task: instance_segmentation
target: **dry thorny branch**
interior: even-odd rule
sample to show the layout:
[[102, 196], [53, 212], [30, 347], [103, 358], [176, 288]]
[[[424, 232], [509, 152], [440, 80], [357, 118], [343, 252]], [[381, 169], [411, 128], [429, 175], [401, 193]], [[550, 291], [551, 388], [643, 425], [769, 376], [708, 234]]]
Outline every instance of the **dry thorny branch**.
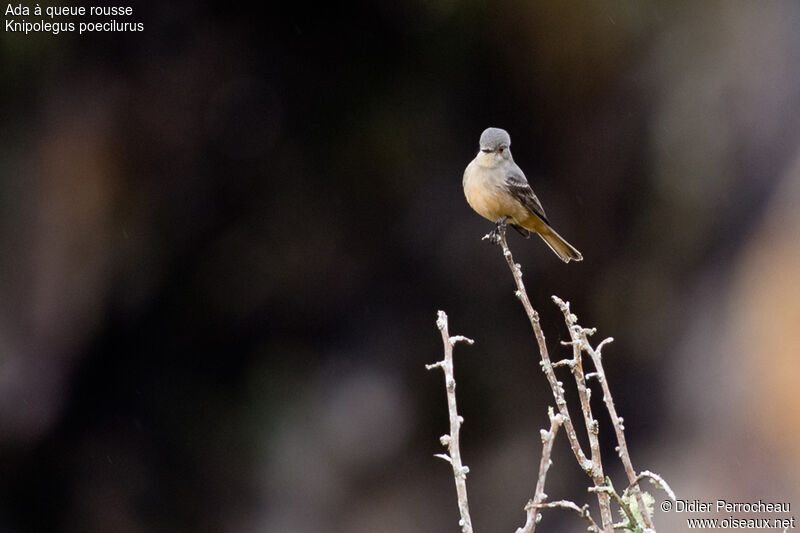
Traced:
[[[563, 313], [571, 341], [561, 343], [572, 347], [572, 358], [551, 362], [537, 311], [533, 308], [524, 285], [520, 265], [515, 263], [507, 244], [504, 225], [485, 237], [500, 245], [516, 284], [516, 295], [523, 305], [537, 340], [541, 360], [540, 364], [551, 388], [556, 406], [548, 409], [550, 428], [541, 430], [542, 450], [538, 476], [533, 498], [525, 505], [526, 521], [515, 533], [533, 533], [541, 518], [540, 510], [548, 508], [560, 508], [574, 511], [588, 524], [587, 531], [609, 533], [617, 529], [646, 533], [655, 533], [652, 518], [652, 497], [639, 487], [639, 481], [647, 478], [674, 500], [674, 493], [659, 475], [646, 471], [637, 474], [633, 467], [625, 438], [623, 420], [617, 413], [602, 364], [602, 348], [614, 339], [608, 337], [593, 348], [588, 339], [596, 330], [580, 327], [568, 304], [554, 295], [553, 300]], [[449, 336], [447, 315], [442, 311], [438, 311], [437, 326], [441, 332], [444, 345], [444, 359], [426, 367], [430, 369], [438, 367], [444, 371], [450, 422], [450, 432], [439, 439], [449, 453], [436, 455], [452, 465], [456, 485], [460, 517], [459, 524], [463, 533], [472, 533], [473, 529], [468, 506], [466, 476], [469, 470], [461, 461], [459, 434], [463, 418], [457, 413], [453, 361], [453, 347], [459, 340], [472, 344], [472, 340], [464, 336]], [[547, 474], [552, 463], [551, 454], [556, 433], [563, 426], [576, 461], [592, 482], [588, 490], [596, 494], [600, 510], [600, 523], [596, 522], [590, 513], [588, 504], [580, 505], [568, 500], [548, 501], [545, 486]], [[617, 451], [627, 476], [628, 485], [621, 495], [617, 492], [604, 472], [599, 443], [599, 422], [593, 417], [590, 400], [592, 391], [587, 382], [594, 378], [599, 384], [617, 439]], [[555, 369], [562, 366], [569, 368], [575, 381], [590, 446], [588, 457], [580, 444], [564, 395], [563, 383], [556, 378]], [[620, 508], [623, 519], [619, 522], [613, 522], [611, 504], [612, 500]], [[588, 354], [594, 367], [594, 372], [584, 373], [583, 354]]]

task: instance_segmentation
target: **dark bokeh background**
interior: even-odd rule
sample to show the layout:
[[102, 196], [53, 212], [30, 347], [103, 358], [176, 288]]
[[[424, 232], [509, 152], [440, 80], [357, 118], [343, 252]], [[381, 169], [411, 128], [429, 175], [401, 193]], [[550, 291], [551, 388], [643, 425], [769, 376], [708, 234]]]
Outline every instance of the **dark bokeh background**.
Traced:
[[[143, 34], [0, 34], [0, 531], [390, 532], [458, 531], [455, 492], [449, 467], [432, 457], [447, 426], [442, 376], [423, 369], [442, 355], [435, 310], [447, 310], [452, 332], [471, 336], [477, 345], [457, 347], [456, 362], [473, 519], [478, 531], [512, 531], [524, 522], [523, 505], [532, 494], [550, 393], [537, 364], [535, 343], [499, 250], [479, 240], [492, 226], [468, 209], [460, 181], [485, 126], [500, 126], [511, 132], [516, 162], [525, 170], [556, 228], [584, 253], [585, 262], [563, 265], [540, 241], [509, 237], [554, 353], [567, 334], [550, 294], [570, 300], [582, 323], [616, 339], [606, 350], [606, 365], [636, 467], [661, 472], [684, 499], [757, 498], [800, 503], [800, 403], [797, 390], [800, 310], [800, 32], [800, 6], [793, 2], [491, 2], [420, 0], [401, 4], [365, 1], [326, 7], [300, 1], [258, 12], [233, 4], [132, 4]], [[585, 481], [560, 435], [546, 492], [552, 497], [590, 501]], [[582, 531], [577, 518], [554, 511], [545, 514], [542, 531]], [[624, 486], [606, 419], [601, 417], [606, 464], [617, 485]], [[684, 531], [684, 516], [657, 512], [656, 522], [665, 531]]]

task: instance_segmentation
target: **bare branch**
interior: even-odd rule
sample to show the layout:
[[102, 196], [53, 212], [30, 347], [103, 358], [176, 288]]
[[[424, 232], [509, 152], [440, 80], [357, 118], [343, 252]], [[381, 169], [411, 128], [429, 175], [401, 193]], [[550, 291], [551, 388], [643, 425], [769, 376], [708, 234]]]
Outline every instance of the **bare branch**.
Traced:
[[[549, 354], [537, 311], [533, 308], [524, 285], [520, 266], [515, 263], [507, 243], [505, 229], [501, 226], [497, 231], [495, 240], [502, 248], [504, 256], [509, 266], [517, 288], [515, 294], [522, 303], [535, 334], [539, 348], [542, 369], [546, 376], [552, 390], [558, 411], [564, 418], [564, 427], [573, 452], [580, 466], [596, 485], [603, 485], [604, 481], [597, 431], [597, 424], [591, 416], [591, 410], [587, 411], [588, 395], [581, 370], [578, 385], [590, 443], [592, 459], [588, 459], [582, 449], [569, 413], [562, 384], [557, 378]], [[598, 493], [603, 531], [611, 531], [613, 522], [608, 494]], [[574, 354], [572, 369], [574, 374], [576, 366], [580, 366], [580, 347], [573, 343]], [[573, 342], [577, 340], [573, 336]]]
[[[599, 422], [593, 417], [590, 399], [592, 390], [587, 387], [583, 369], [581, 340], [574, 335], [578, 328], [574, 327], [573, 319], [577, 320], [577, 316], [566, 312], [565, 317], [572, 339], [571, 343], [573, 350], [573, 363], [570, 367], [575, 380], [585, 424], [590, 444], [591, 461], [593, 465], [592, 470], [589, 474], [593, 481], [595, 487], [605, 487], [605, 482], [599, 440]], [[612, 516], [609, 495], [606, 491], [596, 491], [600, 508], [602, 521], [605, 526], [612, 522]]]
[[618, 443], [617, 450], [635, 497], [645, 526], [652, 529], [653, 525], [652, 520], [644, 504], [638, 484], [636, 473], [632, 465], [624, 433], [623, 419], [618, 416], [602, 364], [602, 348], [614, 339], [608, 337], [598, 345], [596, 349], [591, 346], [587, 337], [595, 332], [594, 328], [589, 329], [578, 326], [576, 315], [571, 312], [569, 304], [556, 296], [552, 296], [553, 301], [557, 304], [564, 314], [567, 325], [577, 350], [582, 350], [589, 354], [595, 367], [593, 375], [600, 383], [603, 393], [603, 398], [614, 428]]
[[550, 502], [536, 505], [535, 507], [539, 509], [546, 508], [560, 508], [575, 511], [585, 520], [589, 523], [588, 532], [598, 533], [603, 531], [594, 520], [589, 513], [589, 507], [587, 503], [580, 507], [572, 501], [564, 500]]
[[[525, 505], [526, 521], [515, 533], [534, 533], [541, 518], [541, 508], [561, 508], [577, 512], [588, 524], [588, 531], [596, 533], [612, 533], [616, 529], [656, 533], [639, 482], [646, 477], [675, 500], [674, 492], [660, 476], [649, 471], [636, 474], [633, 468], [625, 439], [623, 421], [616, 411], [602, 363], [602, 349], [614, 339], [608, 337], [593, 348], [588, 339], [597, 330], [580, 326], [576, 315], [570, 311], [570, 304], [553, 295], [553, 300], [563, 312], [571, 340], [560, 343], [572, 347], [572, 358], [551, 361], [537, 311], [533, 308], [524, 285], [520, 265], [515, 263], [506, 241], [505, 226], [501, 226], [484, 238], [500, 245], [516, 285], [515, 295], [521, 302], [530, 322], [536, 338], [541, 359], [540, 364], [549, 384], [555, 400], [557, 413], [551, 406], [548, 410], [551, 428], [541, 430], [542, 446], [538, 477], [533, 498]], [[460, 516], [459, 524], [463, 533], [473, 533], [468, 506], [466, 479], [469, 469], [462, 464], [459, 443], [460, 428], [464, 419], [457, 413], [453, 364], [453, 347], [458, 341], [473, 344], [472, 340], [461, 335], [449, 336], [447, 315], [442, 311], [438, 311], [437, 326], [441, 331], [444, 348], [444, 359], [425, 366], [429, 369], [441, 368], [444, 372], [450, 423], [450, 432], [439, 439], [449, 453], [435, 454], [452, 465], [456, 487]], [[570, 447], [579, 465], [594, 483], [588, 490], [597, 495], [600, 510], [601, 526], [590, 515], [588, 503], [580, 506], [569, 500], [546, 502], [545, 484], [552, 461], [551, 457], [555, 436], [563, 425]], [[600, 384], [606, 409], [611, 419], [618, 442], [617, 451], [628, 477], [629, 485], [622, 495], [616, 492], [610, 479], [604, 476], [599, 439], [599, 423], [593, 416], [591, 404], [592, 389], [586, 383], [594, 377]], [[568, 367], [575, 380], [590, 447], [590, 458], [584, 453], [569, 413], [562, 382], [556, 378], [555, 367]], [[625, 517], [614, 524], [611, 508], [612, 499], [622, 510]], [[593, 372], [584, 372], [583, 353], [589, 354], [595, 367]], [[644, 494], [651, 503], [651, 496]]]
[[616, 491], [611, 484], [610, 479], [607, 485], [600, 487], [596, 486], [589, 489], [590, 492], [604, 492], [611, 496], [624, 512], [627, 522], [619, 523], [614, 525], [614, 529], [633, 529], [637, 523], [637, 521], [630, 507]]
[[[637, 475], [634, 481], [636, 485], [641, 479], [648, 478], [654, 486], [656, 486], [663, 490], [672, 501], [676, 501], [676, 496], [674, 492], [664, 479], [659, 475], [650, 471], [643, 471]], [[629, 491], [634, 485], [633, 483], [623, 492], [623, 497], [627, 495]]]
[[[522, 303], [533, 329], [538, 344], [541, 360], [540, 365], [547, 378], [555, 398], [558, 411], [564, 418], [564, 427], [572, 450], [581, 468], [587, 472], [591, 472], [592, 464], [583, 451], [577, 437], [567, 406], [563, 389], [556, 377], [549, 355], [544, 335], [540, 325], [538, 312], [533, 308], [522, 280], [522, 274], [520, 266], [514, 262], [513, 257], [508, 247], [505, 234], [505, 230], [501, 228], [498, 232], [497, 242], [502, 248], [504, 256], [509, 266], [517, 288], [515, 294]], [[490, 237], [485, 235], [484, 239]]]
[[561, 414], [554, 414], [553, 408], [549, 406], [548, 415], [551, 423], [549, 431], [545, 430], [541, 430], [542, 445], [542, 451], [539, 468], [539, 475], [533, 499], [526, 506], [526, 523], [522, 528], [518, 528], [516, 533], [534, 533], [536, 526], [540, 519], [540, 515], [538, 511], [538, 506], [544, 502], [547, 496], [544, 492], [544, 488], [547, 475], [549, 469], [552, 464], [551, 455], [554, 441], [556, 433], [565, 420]]
[[457, 494], [460, 517], [459, 524], [463, 533], [473, 533], [469, 510], [466, 483], [466, 476], [469, 471], [468, 467], [462, 464], [459, 443], [460, 427], [464, 419], [458, 415], [456, 402], [453, 360], [453, 345], [457, 342], [462, 341], [473, 344], [472, 340], [462, 336], [449, 337], [447, 314], [443, 311], [438, 311], [437, 320], [437, 327], [441, 331], [444, 348], [444, 360], [426, 366], [427, 369], [442, 368], [444, 374], [448, 406], [450, 426], [450, 433], [441, 437], [440, 441], [448, 450], [449, 454], [437, 454], [436, 456], [451, 463], [453, 470]]

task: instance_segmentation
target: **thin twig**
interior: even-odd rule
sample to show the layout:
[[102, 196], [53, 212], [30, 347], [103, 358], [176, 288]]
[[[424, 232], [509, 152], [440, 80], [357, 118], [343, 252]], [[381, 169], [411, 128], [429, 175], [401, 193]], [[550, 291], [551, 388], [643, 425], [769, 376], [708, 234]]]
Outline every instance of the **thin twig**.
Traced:
[[[582, 449], [569, 414], [563, 388], [557, 379], [550, 359], [544, 335], [540, 325], [538, 312], [533, 308], [526, 291], [522, 278], [521, 268], [514, 261], [506, 241], [505, 230], [500, 228], [497, 234], [497, 241], [502, 248], [504, 256], [509, 266], [516, 284], [517, 290], [515, 294], [521, 302], [525, 310], [535, 334], [539, 348], [541, 360], [540, 364], [546, 376], [554, 395], [559, 413], [564, 417], [564, 427], [572, 450], [581, 468], [587, 472], [591, 472], [592, 463], [586, 456]], [[489, 238], [488, 234], [484, 239]]]
[[[522, 280], [521, 267], [515, 263], [506, 239], [505, 226], [499, 226], [494, 234], [487, 235], [483, 238], [492, 240], [501, 246], [517, 288], [516, 295], [522, 303], [530, 322], [537, 340], [541, 360], [540, 364], [546, 376], [552, 390], [558, 411], [564, 418], [564, 427], [573, 453], [580, 466], [595, 483], [603, 484], [602, 467], [599, 462], [599, 444], [592, 449], [593, 460], [598, 458], [598, 462], [588, 459], [582, 449], [569, 413], [562, 384], [556, 377], [549, 355], [544, 335], [540, 325], [538, 312], [533, 308]], [[601, 512], [602, 531], [611, 531], [613, 521], [608, 496], [604, 493], [597, 493]], [[601, 473], [598, 478], [597, 472]], [[592, 439], [590, 428], [589, 433]]]
[[547, 497], [544, 491], [545, 484], [548, 471], [552, 463], [551, 454], [555, 437], [558, 430], [564, 422], [564, 417], [560, 414], [554, 414], [553, 408], [549, 406], [548, 415], [551, 423], [549, 431], [541, 429], [542, 451], [539, 468], [539, 474], [533, 499], [526, 505], [526, 523], [522, 528], [518, 528], [516, 533], [534, 533], [536, 526], [540, 519], [539, 505], [543, 503]]
[[466, 476], [469, 471], [468, 467], [462, 464], [459, 441], [460, 427], [463, 422], [463, 418], [459, 416], [457, 410], [455, 390], [456, 384], [454, 377], [453, 362], [453, 347], [456, 342], [466, 342], [473, 345], [474, 341], [463, 336], [449, 336], [447, 314], [443, 311], [438, 311], [437, 322], [437, 327], [441, 331], [444, 348], [444, 359], [435, 363], [426, 365], [426, 369], [441, 368], [444, 374], [448, 405], [450, 428], [450, 433], [442, 436], [439, 441], [448, 449], [448, 454], [435, 455], [447, 461], [452, 465], [457, 493], [460, 516], [459, 524], [463, 533], [473, 533], [471, 520], [469, 512], [466, 482]]
[[560, 500], [558, 501], [549, 502], [536, 505], [537, 509], [548, 508], [560, 508], [575, 511], [585, 520], [589, 523], [588, 531], [596, 533], [603, 531], [594, 520], [589, 513], [589, 508], [588, 504], [585, 504], [581, 507], [569, 500]]
[[634, 481], [635, 483], [631, 484], [623, 493], [623, 497], [627, 496], [630, 489], [634, 486], [638, 486], [638, 482], [645, 478], [649, 478], [653, 485], [662, 489], [672, 501], [676, 501], [676, 496], [674, 492], [665, 480], [659, 475], [650, 471], [643, 471], [637, 475]]
[[614, 524], [614, 529], [626, 529], [633, 530], [633, 529], [637, 523], [637, 521], [630, 507], [620, 495], [614, 489], [609, 480], [607, 484], [601, 487], [596, 486], [589, 489], [589, 491], [600, 492], [604, 492], [611, 496], [620, 507], [625, 515], [628, 523], [622, 522], [623, 523]]
[[617, 437], [618, 445], [617, 449], [636, 500], [644, 523], [647, 528], [652, 529], [653, 525], [652, 519], [645, 505], [636, 477], [628, 449], [624, 432], [623, 419], [618, 416], [602, 364], [602, 358], [600, 349], [602, 345], [598, 346], [598, 350], [593, 349], [586, 338], [586, 334], [584, 329], [584, 339], [586, 343], [587, 351], [592, 359], [603, 391], [603, 398], [610, 416]]
[[[574, 337], [571, 343], [573, 350], [573, 358], [570, 367], [575, 380], [590, 446], [591, 459], [593, 467], [590, 475], [596, 488], [605, 486], [605, 479], [599, 442], [599, 422], [593, 417], [590, 400], [592, 390], [587, 387], [582, 362], [582, 347]], [[608, 493], [604, 491], [597, 491], [598, 500], [601, 511], [601, 515], [605, 514], [609, 521], [613, 521]]]
[[588, 340], [588, 335], [594, 334], [595, 330], [581, 327], [577, 323], [577, 317], [570, 310], [569, 303], [562, 300], [556, 296], [552, 296], [553, 301], [557, 304], [564, 314], [573, 342], [589, 354], [595, 367], [593, 375], [600, 383], [603, 393], [603, 398], [618, 440], [617, 452], [622, 462], [631, 487], [639, 508], [645, 526], [650, 529], [654, 528], [652, 520], [642, 498], [641, 491], [639, 487], [636, 473], [632, 465], [624, 433], [623, 419], [618, 416], [602, 364], [602, 348], [614, 339], [609, 337], [600, 343], [597, 348], [593, 348]]

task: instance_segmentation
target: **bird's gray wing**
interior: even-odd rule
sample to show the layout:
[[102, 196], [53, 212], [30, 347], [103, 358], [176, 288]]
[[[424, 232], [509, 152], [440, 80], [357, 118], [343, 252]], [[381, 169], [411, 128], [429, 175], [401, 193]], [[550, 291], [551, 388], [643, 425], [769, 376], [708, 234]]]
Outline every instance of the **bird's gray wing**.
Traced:
[[519, 202], [549, 225], [545, 212], [539, 200], [531, 188], [521, 169], [517, 166], [513, 165], [506, 174], [505, 180], [505, 184], [509, 191]]

